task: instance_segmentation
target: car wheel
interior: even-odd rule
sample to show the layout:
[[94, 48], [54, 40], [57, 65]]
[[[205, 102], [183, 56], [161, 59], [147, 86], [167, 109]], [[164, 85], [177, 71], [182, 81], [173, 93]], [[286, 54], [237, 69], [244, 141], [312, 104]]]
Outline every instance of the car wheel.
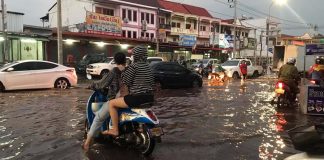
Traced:
[[4, 85], [0, 82], [0, 92], [6, 91], [5, 90], [5, 89]]
[[65, 78], [60, 78], [56, 80], [54, 86], [56, 88], [63, 89], [67, 89], [71, 86], [70, 85], [69, 81]]
[[198, 79], [194, 79], [194, 81], [192, 83], [192, 87], [195, 88], [202, 87], [202, 86], [199, 81]]
[[233, 74], [232, 78], [236, 80], [240, 78], [238, 73], [237, 72], [233, 73]]
[[100, 75], [101, 77], [101, 78], [105, 75], [109, 73], [109, 70], [105, 70], [101, 71]]
[[253, 78], [257, 78], [259, 75], [258, 71], [254, 71], [253, 75], [252, 76]]

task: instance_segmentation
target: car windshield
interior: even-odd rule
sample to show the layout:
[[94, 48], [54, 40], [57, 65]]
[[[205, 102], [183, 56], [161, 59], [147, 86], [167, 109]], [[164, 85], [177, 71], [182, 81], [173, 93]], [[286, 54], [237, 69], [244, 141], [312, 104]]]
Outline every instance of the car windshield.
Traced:
[[13, 62], [7, 63], [3, 65], [0, 65], [0, 69], [2, 69], [14, 64], [19, 63], [15, 61]]
[[108, 63], [112, 60], [114, 59], [112, 58], [107, 58], [105, 59], [101, 62]]
[[239, 62], [240, 61], [227, 61], [223, 63], [222, 66], [237, 66]]
[[202, 60], [203, 64], [207, 64], [209, 61], [208, 59], [204, 59]]

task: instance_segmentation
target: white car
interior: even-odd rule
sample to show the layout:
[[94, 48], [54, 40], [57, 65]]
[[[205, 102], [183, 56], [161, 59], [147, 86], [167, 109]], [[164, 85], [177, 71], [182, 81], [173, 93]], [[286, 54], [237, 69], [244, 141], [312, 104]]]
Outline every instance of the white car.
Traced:
[[232, 59], [227, 61], [220, 65], [226, 70], [225, 73], [226, 73], [228, 77], [230, 77], [234, 79], [236, 79], [240, 78], [241, 73], [240, 69], [240, 65], [243, 60], [247, 62], [247, 72], [248, 70], [247, 76], [257, 77], [258, 76], [262, 74], [263, 70], [264, 69], [260, 66], [254, 66], [250, 60], [248, 59]]
[[22, 61], [18, 61], [6, 64], [0, 67], [0, 91], [9, 90], [28, 89], [51, 88], [57, 88], [66, 89], [72, 86], [77, 86], [77, 76], [74, 68], [67, 67], [56, 63], [46, 61], [34, 60], [24, 60]]
[[[86, 73], [92, 76], [101, 76], [101, 77], [105, 74], [106, 74], [110, 71], [115, 67], [116, 67], [116, 64], [114, 60], [108, 60], [107, 58], [107, 60], [100, 63], [94, 63], [87, 66]], [[130, 59], [128, 56], [126, 59], [127, 60], [127, 64], [129, 63]]]

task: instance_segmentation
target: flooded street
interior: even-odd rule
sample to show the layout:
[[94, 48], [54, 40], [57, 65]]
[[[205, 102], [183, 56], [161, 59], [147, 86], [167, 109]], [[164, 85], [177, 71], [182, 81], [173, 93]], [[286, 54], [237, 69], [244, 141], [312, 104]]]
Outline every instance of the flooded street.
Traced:
[[269, 103], [272, 97], [273, 85], [274, 81], [265, 79], [255, 79], [246, 81], [245, 86], [241, 87], [240, 80], [219, 86], [209, 86], [205, 83], [201, 89], [183, 89], [163, 90], [157, 94], [157, 102], [153, 109], [158, 117], [165, 132], [161, 143], [157, 144], [151, 157], [143, 157], [137, 152], [110, 144], [102, 144], [96, 143], [87, 154], [81, 148], [84, 132], [85, 111], [87, 99], [92, 92], [83, 88], [88, 84], [83, 82], [76, 88], [62, 91], [53, 89], [49, 90], [19, 91], [0, 93], [0, 159], [97, 159], [101, 160], [108, 159], [114, 160], [121, 159], [145, 159], [164, 160], [183, 159], [187, 160], [208, 159], [250, 160], [255, 159], [281, 159], [300, 152], [293, 148], [286, 130], [300, 125], [324, 122], [324, 118], [299, 114], [298, 109], [291, 108], [278, 110]]

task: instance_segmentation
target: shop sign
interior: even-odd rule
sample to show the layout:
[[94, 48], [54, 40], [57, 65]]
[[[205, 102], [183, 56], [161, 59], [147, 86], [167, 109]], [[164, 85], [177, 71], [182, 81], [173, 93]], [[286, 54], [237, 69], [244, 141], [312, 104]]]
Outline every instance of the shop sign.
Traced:
[[307, 44], [306, 47], [306, 55], [313, 55], [320, 54], [324, 54], [324, 44]]
[[196, 43], [196, 36], [188, 35], [179, 35], [179, 40], [180, 38], [179, 43], [179, 45], [184, 46], [194, 46]]
[[122, 22], [120, 17], [106, 15], [92, 12], [87, 11], [86, 14], [86, 32], [88, 33], [97, 34], [101, 34], [117, 36], [121, 36], [122, 30]]
[[220, 40], [219, 34], [214, 34], [216, 35], [210, 35], [210, 43], [208, 44], [213, 45], [219, 45], [219, 38]]
[[305, 46], [305, 43], [301, 41], [292, 41], [292, 45], [303, 46]]
[[324, 88], [316, 86], [310, 86], [308, 87], [307, 108], [307, 113], [310, 114], [323, 114], [324, 116]]
[[159, 39], [165, 39], [166, 37], [166, 30], [164, 29], [159, 29]]
[[224, 34], [220, 34], [219, 37], [219, 48], [229, 48], [230, 46], [230, 44], [225, 37], [225, 35]]

